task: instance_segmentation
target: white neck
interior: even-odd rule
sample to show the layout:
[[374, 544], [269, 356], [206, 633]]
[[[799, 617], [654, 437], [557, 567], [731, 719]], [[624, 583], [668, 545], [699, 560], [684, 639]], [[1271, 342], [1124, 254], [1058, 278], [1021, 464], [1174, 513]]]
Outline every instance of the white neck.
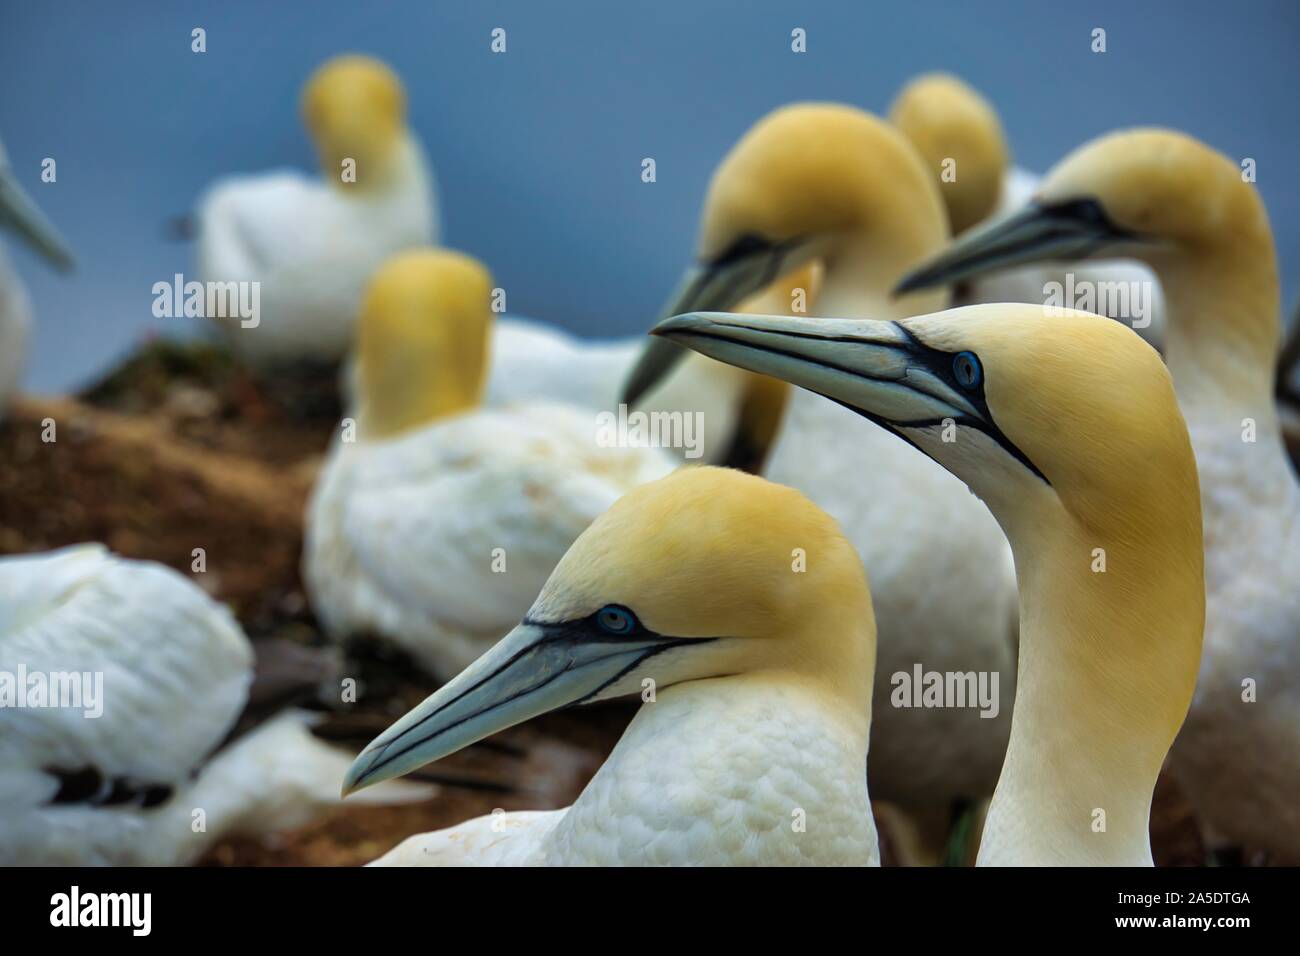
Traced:
[[866, 761], [870, 713], [837, 700], [813, 682], [783, 674], [767, 673], [686, 682], [660, 690], [656, 701], [644, 704], [608, 760], [545, 840], [543, 851], [549, 863], [754, 864], [879, 864], [877, 839], [866, 787]]

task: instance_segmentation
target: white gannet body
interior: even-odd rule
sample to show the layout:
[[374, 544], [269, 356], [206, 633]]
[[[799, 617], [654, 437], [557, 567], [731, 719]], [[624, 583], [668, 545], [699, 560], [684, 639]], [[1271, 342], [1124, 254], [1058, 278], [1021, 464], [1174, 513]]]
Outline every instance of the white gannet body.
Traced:
[[303, 568], [313, 605], [331, 636], [370, 633], [390, 638], [436, 674], [447, 678], [465, 667], [511, 628], [572, 541], [627, 489], [670, 472], [676, 462], [659, 448], [601, 445], [596, 411], [557, 404], [479, 409], [490, 319], [491, 280], [483, 266], [459, 254], [429, 250], [406, 253], [379, 270], [367, 293], [358, 327], [358, 440], [336, 440], [309, 505]]
[[[1118, 323], [1072, 310], [1049, 317], [1042, 306], [1005, 304], [971, 306], [900, 322], [689, 314], [661, 323], [657, 332], [712, 357], [789, 381], [858, 410], [923, 450], [971, 486], [996, 516], [1013, 548], [1020, 589], [1019, 665], [1010, 743], [981, 837], [980, 865], [1150, 865], [1149, 814], [1155, 782], [1192, 697], [1205, 617], [1200, 515], [1195, 462], [1169, 377], [1156, 352]], [[944, 420], [961, 423], [946, 437]]]
[[[219, 838], [232, 833], [261, 833], [306, 822], [314, 813], [336, 802], [336, 779], [348, 759], [310, 737], [307, 715], [288, 710], [214, 755], [244, 708], [253, 674], [253, 651], [230, 613], [177, 573], [160, 565], [116, 558], [100, 545], [80, 545], [44, 554], [0, 558], [0, 691], [17, 695], [0, 708], [0, 858], [4, 864], [97, 864], [174, 865], [192, 862]], [[33, 688], [40, 685], [72, 695], [57, 707], [36, 705]]]
[[[977, 800], [992, 793], [1010, 729], [1009, 707], [982, 718], [978, 709], [900, 707], [890, 704], [898, 672], [911, 676], [918, 664], [927, 672], [998, 673], [1003, 700], [1014, 692], [1016, 589], [1010, 551], [993, 517], [960, 481], [851, 411], [796, 390], [763, 474], [802, 491], [839, 522], [859, 550], [872, 584], [880, 636], [872, 753], [872, 793], [878, 798], [937, 812], [946, 827], [954, 801]], [[673, 310], [730, 309], [757, 284], [810, 257], [825, 262], [815, 308], [818, 314], [901, 317], [943, 306], [947, 296], [890, 298], [890, 288], [910, 265], [943, 247], [949, 235], [939, 195], [913, 148], [890, 125], [848, 106], [805, 104], [779, 109], [752, 128], [717, 169], [703, 209], [699, 276]], [[929, 835], [929, 850], [938, 852], [946, 832]], [[652, 347], [643, 364], [657, 361]]]
[[225, 179], [212, 186], [199, 203], [196, 265], [202, 282], [259, 282], [257, 325], [228, 309], [221, 322], [236, 350], [249, 361], [264, 363], [298, 359], [337, 360], [346, 353], [365, 280], [384, 260], [404, 249], [436, 242], [438, 233], [433, 182], [422, 146], [405, 124], [405, 98], [399, 79], [385, 65], [364, 57], [344, 56], [325, 63], [308, 82], [303, 99], [304, 115], [321, 153], [321, 178], [289, 170]]
[[640, 339], [583, 340], [543, 323], [521, 318], [505, 317], [493, 323], [490, 368], [484, 400], [487, 407], [503, 407], [541, 400], [588, 409], [609, 409], [615, 407], [622, 382], [639, 353], [642, 344]]
[[1000, 227], [957, 241], [952, 250], [908, 279], [909, 285], [922, 286], [959, 277], [994, 261], [1034, 261], [1068, 244], [1077, 250], [1134, 255], [1157, 271], [1169, 304], [1166, 356], [1196, 454], [1204, 519], [1207, 608], [1204, 654], [1192, 710], [1171, 755], [1170, 766], [1201, 820], [1208, 844], [1269, 851], [1275, 860], [1300, 862], [1300, 656], [1300, 489], [1287, 461], [1273, 395], [1273, 375], [1281, 333], [1276, 255], [1267, 213], [1253, 185], [1243, 182], [1237, 164], [1195, 140], [1171, 130], [1141, 129], [1112, 133], [1076, 150], [1049, 174], [1031, 204]]
[[[18, 274], [5, 250], [0, 246], [0, 419], [9, 400], [20, 386], [29, 345], [32, 317], [31, 302]], [[10, 165], [4, 147], [0, 144], [0, 228], [16, 234], [51, 263], [62, 270], [69, 270], [74, 262], [63, 241], [19, 185], [17, 176]]]
[[[484, 400], [488, 408], [543, 401], [617, 413], [623, 386], [644, 348], [645, 337], [617, 340], [582, 340], [539, 322], [509, 318], [494, 323], [491, 351], [491, 367]], [[781, 419], [787, 389], [773, 396], [746, 373], [693, 354], [686, 357], [685, 366], [637, 402], [639, 412], [696, 412], [699, 424], [699, 442], [689, 458], [699, 462], [755, 469], [748, 448], [761, 457]], [[805, 311], [817, 300], [822, 276], [813, 262], [738, 304], [737, 311], [787, 315], [796, 299]], [[737, 403], [737, 392], [750, 401]]]
[[[918, 150], [939, 184], [954, 236], [985, 222], [995, 221], [1020, 208], [1032, 198], [1042, 177], [1012, 164], [998, 113], [984, 97], [957, 77], [947, 74], [925, 74], [913, 80], [899, 93], [891, 107], [890, 118]], [[960, 304], [1010, 302], [1050, 304], [1103, 314], [1129, 325], [1158, 350], [1164, 341], [1165, 302], [1157, 276], [1144, 264], [1125, 260], [1093, 261], [1071, 263], [1037, 263], [970, 278], [955, 294]]]
[[[832, 520], [796, 492], [733, 470], [691, 467], [629, 492], [575, 541], [518, 627], [471, 667], [380, 736], [358, 757], [345, 786], [352, 790], [398, 775], [527, 718], [567, 704], [639, 693], [646, 700], [614, 751], [572, 806], [560, 811], [498, 814], [409, 839], [379, 861], [379, 865], [787, 865], [876, 865], [879, 856], [865, 778], [874, 644], [870, 597], [858, 558]], [[801, 572], [790, 555], [805, 548], [809, 563]]]

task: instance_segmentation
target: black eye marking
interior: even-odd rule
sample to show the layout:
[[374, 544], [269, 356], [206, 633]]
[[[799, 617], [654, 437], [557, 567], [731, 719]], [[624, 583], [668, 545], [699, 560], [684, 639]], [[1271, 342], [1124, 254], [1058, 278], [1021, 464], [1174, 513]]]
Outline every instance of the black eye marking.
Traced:
[[1052, 203], [1038, 204], [1042, 212], [1055, 219], [1089, 226], [1107, 238], [1113, 240], [1138, 240], [1142, 238], [1138, 233], [1116, 226], [1110, 218], [1104, 206], [1098, 199], [1091, 197], [1083, 197]]
[[[957, 423], [984, 432], [1032, 473], [1050, 487], [1051, 483], [1039, 468], [999, 428], [985, 397], [982, 365], [973, 352], [948, 353], [925, 344], [907, 326], [895, 321], [894, 326], [901, 331], [908, 341], [908, 350], [915, 360], [929, 368], [937, 377], [961, 388], [968, 394], [970, 403], [978, 410], [981, 418], [957, 417]], [[977, 377], [973, 385], [967, 386], [963, 384], [958, 366], [963, 356], [969, 356], [974, 362]], [[885, 426], [925, 454], [930, 455], [909, 437], [885, 420], [848, 407]], [[914, 422], [912, 426], [922, 426], [924, 422]], [[928, 424], [940, 424], [936, 421]]]
[[771, 251], [775, 244], [766, 238], [756, 233], [745, 233], [732, 242], [724, 251], [709, 261], [709, 265], [716, 267], [726, 266], [748, 257]]
[[620, 605], [607, 605], [598, 611], [595, 616], [596, 625], [605, 633], [621, 637], [630, 635], [636, 632], [640, 626], [635, 614], [629, 609]]
[[1093, 198], [1080, 198], [1065, 201], [1045, 207], [1047, 211], [1059, 216], [1083, 222], [1101, 224], [1107, 222], [1107, 217], [1099, 201]]
[[983, 376], [981, 363], [976, 355], [969, 351], [962, 351], [953, 356], [952, 365], [953, 375], [958, 385], [969, 391], [979, 388], [982, 383]]

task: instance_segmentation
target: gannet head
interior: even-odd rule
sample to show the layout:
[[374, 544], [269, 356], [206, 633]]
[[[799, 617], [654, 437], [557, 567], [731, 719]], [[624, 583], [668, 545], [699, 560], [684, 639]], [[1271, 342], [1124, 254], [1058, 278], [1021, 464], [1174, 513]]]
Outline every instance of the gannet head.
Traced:
[[1274, 249], [1266, 211], [1254, 187], [1243, 180], [1242, 169], [1229, 159], [1183, 133], [1159, 129], [1137, 129], [1108, 134], [1077, 149], [1052, 170], [1024, 209], [962, 235], [945, 251], [909, 274], [897, 287], [900, 292], [933, 287], [1020, 264], [1043, 261], [1070, 261], [1091, 257], [1127, 257], [1143, 260], [1162, 275], [1180, 265], [1192, 272], [1220, 272], [1225, 265], [1254, 263], [1273, 268]]
[[[823, 296], [830, 296], [835, 276], [850, 273], [858, 286], [878, 287], [883, 301], [899, 274], [943, 246], [947, 238], [946, 218], [935, 182], [913, 147], [893, 126], [854, 107], [823, 103], [786, 106], [766, 116], [744, 135], [715, 171], [705, 200], [698, 245], [698, 265], [689, 270], [665, 314], [704, 310], [728, 310], [810, 260], [821, 259], [827, 268]], [[682, 353], [663, 341], [649, 344], [624, 386], [624, 400], [633, 404], [670, 373]], [[900, 307], [900, 314], [942, 307], [946, 299], [921, 296]]]
[[356, 333], [357, 370], [362, 427], [368, 437], [386, 438], [479, 404], [485, 382], [491, 318], [490, 305], [492, 278], [484, 266], [473, 258], [450, 250], [429, 248], [407, 251], [388, 260], [372, 277], [363, 298]]
[[564, 555], [521, 623], [486, 654], [371, 743], [352, 766], [344, 785], [345, 793], [408, 772], [500, 730], [559, 707], [654, 689], [656, 694], [682, 682], [771, 671], [820, 682], [829, 701], [847, 698], [853, 715], [869, 714], [876, 628], [861, 561], [834, 521], [797, 491], [730, 469], [691, 467], [630, 491], [587, 529]]
[[[889, 118], [918, 149], [932, 175], [936, 177], [949, 217], [952, 232], [957, 235], [989, 216], [997, 206], [1001, 194], [1003, 177], [1009, 162], [1009, 152], [998, 115], [985, 98], [956, 76], [933, 72], [914, 79], [899, 93], [891, 107]], [[950, 168], [951, 176], [943, 175]]]
[[[405, 132], [406, 98], [402, 83], [394, 71], [381, 61], [363, 55], [343, 55], [329, 60], [315, 71], [306, 84], [302, 96], [302, 111], [305, 123], [316, 144], [326, 180], [335, 184], [361, 187], [384, 180], [389, 161]], [[343, 165], [348, 159], [355, 162], [355, 183], [342, 178]]]
[[1184, 424], [1175, 400], [1170, 378], [1158, 354], [1125, 326], [1085, 313], [1059, 309], [1049, 317], [1041, 305], [1003, 304], [972, 306], [895, 322], [699, 313], [675, 317], [660, 324], [653, 332], [721, 361], [786, 380], [843, 404], [903, 437], [968, 484], [1007, 528], [1039, 503], [1096, 529], [1144, 525], [1169, 506], [1181, 517], [1182, 531], [1199, 539], [1199, 511], [1196, 473]]

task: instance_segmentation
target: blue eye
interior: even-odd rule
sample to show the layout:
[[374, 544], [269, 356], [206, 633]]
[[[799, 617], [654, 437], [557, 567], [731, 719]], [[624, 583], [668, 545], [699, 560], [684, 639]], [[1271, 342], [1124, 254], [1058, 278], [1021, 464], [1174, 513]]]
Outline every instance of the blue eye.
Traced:
[[952, 366], [954, 376], [958, 384], [965, 389], [975, 389], [982, 383], [982, 368], [976, 355], [969, 351], [962, 351], [954, 356]]
[[596, 622], [600, 629], [609, 634], [620, 636], [625, 636], [632, 633], [636, 630], [638, 623], [632, 612], [625, 608], [617, 605], [608, 605], [596, 613]]

